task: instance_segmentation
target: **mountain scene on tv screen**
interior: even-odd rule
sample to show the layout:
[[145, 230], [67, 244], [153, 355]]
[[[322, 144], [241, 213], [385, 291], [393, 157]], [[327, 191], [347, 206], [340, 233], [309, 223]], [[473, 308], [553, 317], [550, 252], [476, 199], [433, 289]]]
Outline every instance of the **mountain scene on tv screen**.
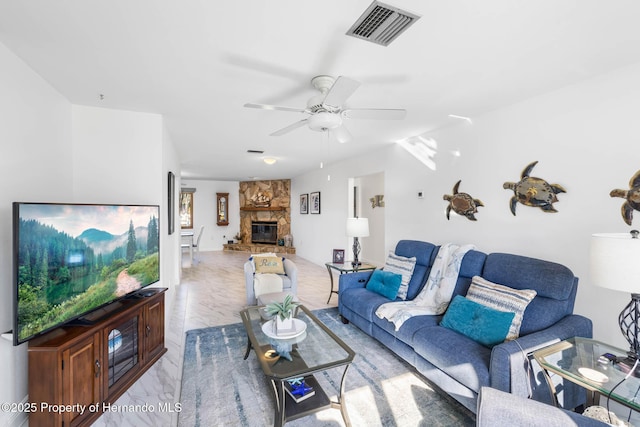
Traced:
[[130, 219], [128, 230], [125, 225], [121, 233], [115, 234], [96, 228], [87, 228], [75, 237], [68, 232], [49, 224], [44, 224], [37, 219], [26, 219], [21, 216], [19, 220], [18, 275], [18, 331], [20, 339], [25, 339], [59, 324], [68, 321], [127, 294], [159, 280], [159, 238], [158, 221], [155, 215], [147, 217], [144, 224], [134, 224], [134, 220]]

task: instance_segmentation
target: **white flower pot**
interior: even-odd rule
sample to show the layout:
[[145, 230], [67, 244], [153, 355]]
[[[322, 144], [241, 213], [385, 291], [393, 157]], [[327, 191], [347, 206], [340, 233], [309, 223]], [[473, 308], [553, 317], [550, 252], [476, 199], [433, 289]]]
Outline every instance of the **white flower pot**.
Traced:
[[289, 311], [288, 316], [283, 321], [279, 315], [275, 315], [276, 323], [276, 334], [285, 333], [290, 333], [294, 331], [294, 325], [292, 313], [293, 312]]

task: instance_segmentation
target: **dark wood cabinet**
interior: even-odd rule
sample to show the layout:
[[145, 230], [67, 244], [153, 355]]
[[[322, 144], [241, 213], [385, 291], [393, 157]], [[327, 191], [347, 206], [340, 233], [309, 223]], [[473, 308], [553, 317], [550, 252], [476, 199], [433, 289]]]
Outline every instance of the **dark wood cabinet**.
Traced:
[[[100, 381], [101, 367], [99, 363], [100, 357], [100, 334], [90, 334], [86, 338], [62, 351], [61, 375], [62, 395], [62, 401], [66, 405], [76, 402], [75, 410], [70, 411], [63, 419], [67, 418], [65, 425], [75, 426], [79, 425], [84, 416], [78, 408], [100, 403], [101, 399]], [[40, 381], [46, 381], [46, 376], [40, 378]]]
[[[156, 289], [155, 294], [145, 289], [145, 296], [121, 300], [104, 309], [104, 314], [90, 326], [72, 326], [59, 328], [29, 343], [29, 400], [37, 411], [30, 413], [29, 422], [30, 427], [45, 426], [88, 426], [102, 414], [103, 405], [113, 403], [145, 372], [167, 351], [164, 345], [164, 289]], [[54, 405], [64, 405], [65, 411], [54, 410]]]
[[146, 358], [152, 358], [157, 357], [157, 354], [164, 351], [164, 314], [165, 310], [164, 299], [160, 299], [146, 304], [145, 311], [145, 315], [146, 323], [144, 332], [145, 336], [146, 350], [143, 354]]

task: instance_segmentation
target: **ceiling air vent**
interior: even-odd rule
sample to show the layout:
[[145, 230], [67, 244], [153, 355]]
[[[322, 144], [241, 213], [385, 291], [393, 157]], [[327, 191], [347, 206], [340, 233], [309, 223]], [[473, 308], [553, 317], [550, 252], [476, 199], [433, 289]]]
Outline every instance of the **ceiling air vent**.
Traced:
[[387, 46], [418, 19], [421, 16], [375, 1], [365, 10], [365, 11], [351, 27], [346, 34], [372, 42], [380, 45]]

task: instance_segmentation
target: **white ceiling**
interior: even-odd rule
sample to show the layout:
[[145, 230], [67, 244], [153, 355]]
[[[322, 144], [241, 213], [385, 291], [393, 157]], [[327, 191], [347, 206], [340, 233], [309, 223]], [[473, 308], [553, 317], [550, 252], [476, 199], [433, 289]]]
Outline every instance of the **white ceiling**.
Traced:
[[[232, 180], [291, 178], [335, 160], [353, 157], [364, 151], [459, 122], [448, 114], [471, 117], [640, 61], [640, 2], [633, 0], [387, 0], [388, 4], [421, 15], [419, 20], [387, 48], [344, 35], [372, 0], [247, 0], [241, 1], [187, 0], [0, 0], [0, 40], [74, 104], [97, 106], [162, 114], [182, 161], [182, 178]], [[302, 127], [278, 138], [268, 134], [305, 117], [299, 113], [242, 108], [247, 101], [305, 108], [307, 99], [316, 94], [309, 80], [318, 74], [344, 75], [363, 83], [347, 103], [351, 108], [406, 108], [408, 117], [401, 121], [348, 120], [346, 124], [354, 139], [346, 145], [326, 139], [325, 135]], [[279, 161], [270, 167], [260, 161], [263, 156], [273, 156]], [[247, 153], [248, 149], [264, 150], [264, 155]]]

